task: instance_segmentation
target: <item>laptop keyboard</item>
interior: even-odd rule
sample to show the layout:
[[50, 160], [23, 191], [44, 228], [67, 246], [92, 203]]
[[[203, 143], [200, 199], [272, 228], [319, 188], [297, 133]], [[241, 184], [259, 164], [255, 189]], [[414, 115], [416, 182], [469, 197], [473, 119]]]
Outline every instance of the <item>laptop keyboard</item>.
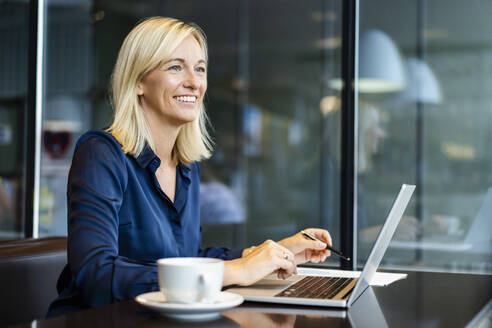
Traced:
[[336, 295], [348, 285], [354, 278], [325, 277], [319, 276], [307, 276], [276, 295], [276, 297], [289, 297], [304, 298], [327, 299], [333, 298]]

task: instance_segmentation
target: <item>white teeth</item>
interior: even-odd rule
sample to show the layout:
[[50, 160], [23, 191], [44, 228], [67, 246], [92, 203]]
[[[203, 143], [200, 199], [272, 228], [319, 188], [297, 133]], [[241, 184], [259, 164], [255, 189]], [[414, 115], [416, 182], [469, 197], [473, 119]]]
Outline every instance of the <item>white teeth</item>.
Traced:
[[197, 98], [196, 96], [176, 96], [175, 99], [181, 102], [184, 102], [195, 103]]

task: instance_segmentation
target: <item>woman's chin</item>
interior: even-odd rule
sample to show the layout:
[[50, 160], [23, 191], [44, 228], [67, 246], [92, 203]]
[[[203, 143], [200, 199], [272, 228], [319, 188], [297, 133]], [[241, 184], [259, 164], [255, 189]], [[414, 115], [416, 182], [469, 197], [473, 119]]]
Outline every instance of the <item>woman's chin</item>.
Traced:
[[198, 118], [198, 115], [182, 115], [184, 116], [177, 117], [176, 120], [177, 124], [181, 126], [181, 125], [185, 125], [194, 121]]

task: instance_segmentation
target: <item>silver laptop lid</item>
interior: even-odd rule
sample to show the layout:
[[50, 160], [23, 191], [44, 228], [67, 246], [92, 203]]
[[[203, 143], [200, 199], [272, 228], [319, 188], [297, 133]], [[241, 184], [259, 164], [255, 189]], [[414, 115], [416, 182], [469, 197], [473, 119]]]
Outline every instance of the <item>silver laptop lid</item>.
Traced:
[[369, 286], [369, 282], [372, 280], [390, 242], [403, 214], [415, 189], [415, 185], [409, 185], [403, 184], [398, 195], [395, 200], [392, 207], [372, 249], [361, 274], [348, 300], [348, 306], [350, 307], [365, 290]]

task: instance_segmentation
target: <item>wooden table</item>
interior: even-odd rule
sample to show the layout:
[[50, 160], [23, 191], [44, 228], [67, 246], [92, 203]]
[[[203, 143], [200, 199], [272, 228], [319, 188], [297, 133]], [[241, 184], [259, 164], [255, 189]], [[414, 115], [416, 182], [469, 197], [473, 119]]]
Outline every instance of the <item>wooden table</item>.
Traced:
[[[408, 272], [407, 279], [398, 281], [387, 287], [378, 287], [367, 290], [350, 310], [302, 306], [280, 306], [266, 303], [246, 302], [236, 308], [223, 312], [217, 320], [192, 322], [178, 321], [156, 314], [132, 300], [82, 311], [46, 320], [38, 320], [34, 323], [37, 328], [52, 327], [88, 328], [105, 327], [386, 327], [466, 327], [483, 310], [492, 303], [492, 275], [455, 274], [451, 273]], [[32, 327], [31, 323], [20, 327]]]

